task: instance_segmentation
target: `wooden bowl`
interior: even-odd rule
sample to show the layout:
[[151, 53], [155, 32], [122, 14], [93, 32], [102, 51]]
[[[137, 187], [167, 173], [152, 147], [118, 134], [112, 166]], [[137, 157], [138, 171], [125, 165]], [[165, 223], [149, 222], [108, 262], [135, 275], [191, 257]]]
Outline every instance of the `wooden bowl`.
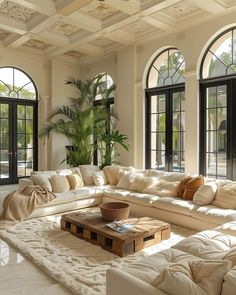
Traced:
[[104, 219], [108, 221], [120, 220], [128, 218], [129, 214], [130, 208], [129, 204], [121, 202], [108, 202], [100, 205], [101, 214], [103, 218]]

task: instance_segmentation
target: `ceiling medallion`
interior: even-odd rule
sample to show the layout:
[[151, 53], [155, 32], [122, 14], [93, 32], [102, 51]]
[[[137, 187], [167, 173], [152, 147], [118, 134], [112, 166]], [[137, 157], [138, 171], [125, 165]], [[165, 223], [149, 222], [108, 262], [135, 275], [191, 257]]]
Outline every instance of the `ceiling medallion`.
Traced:
[[69, 36], [75, 33], [76, 32], [80, 31], [79, 30], [78, 28], [69, 24], [67, 24], [61, 21], [57, 22], [54, 26], [52, 26], [51, 30], [54, 32], [67, 36]]
[[23, 6], [19, 5], [7, 0], [4, 0], [0, 5], [0, 14], [4, 15], [5, 16], [10, 17], [18, 21], [25, 23], [29, 22], [35, 15], [38, 15], [38, 12], [36, 12]]

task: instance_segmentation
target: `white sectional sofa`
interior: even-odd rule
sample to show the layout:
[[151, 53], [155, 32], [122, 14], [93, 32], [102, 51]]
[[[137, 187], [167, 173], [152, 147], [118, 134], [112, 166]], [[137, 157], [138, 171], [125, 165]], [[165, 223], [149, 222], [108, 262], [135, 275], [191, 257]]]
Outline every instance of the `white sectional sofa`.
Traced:
[[[203, 230], [213, 228], [224, 223], [236, 220], [236, 209], [227, 209], [218, 207], [212, 204], [201, 206], [196, 205], [192, 200], [185, 200], [171, 195], [161, 196], [152, 193], [153, 190], [147, 190], [149, 193], [133, 191], [127, 188], [120, 188], [113, 184], [97, 185], [93, 184], [87, 185], [83, 186], [78, 189], [60, 193], [56, 193], [57, 198], [46, 205], [35, 209], [33, 213], [27, 218], [32, 218], [83, 208], [99, 205], [101, 203], [113, 201], [123, 201], [130, 204], [132, 214], [140, 216], [148, 216], [196, 230]], [[143, 171], [131, 168], [121, 167], [120, 169], [131, 171], [130, 174], [142, 174], [146, 178], [156, 178], [160, 177], [166, 181], [170, 180], [170, 183], [177, 183], [187, 175], [181, 173], [167, 172], [151, 170], [145, 170]], [[33, 184], [32, 179], [31, 178], [21, 179], [19, 184], [21, 188], [25, 186]], [[69, 169], [53, 171], [57, 174], [68, 172]], [[124, 186], [128, 186], [125, 182]], [[47, 171], [42, 172], [47, 174]]]
[[[130, 204], [132, 214], [143, 216], [148, 216], [196, 230], [203, 231], [182, 241], [170, 249], [155, 254], [122, 268], [112, 268], [107, 271], [107, 295], [138, 295], [188, 294], [204, 295], [209, 294], [236, 295], [236, 182], [210, 180], [206, 180], [206, 186], [201, 186], [194, 195], [200, 195], [200, 199], [186, 200], [177, 197], [175, 193], [171, 194], [166, 187], [174, 187], [186, 176], [185, 174], [148, 170], [141, 171], [133, 168], [119, 167], [114, 174], [108, 175], [109, 171], [99, 172], [102, 180], [95, 185], [92, 178], [93, 172], [99, 169], [94, 167], [82, 175], [85, 185], [79, 188], [65, 192], [56, 193], [57, 198], [46, 205], [35, 209], [28, 218], [32, 218], [82, 208], [99, 205], [101, 203], [113, 201], [123, 201]], [[197, 278], [197, 282], [189, 282], [189, 277], [183, 277], [191, 267], [199, 267], [205, 270], [210, 269], [207, 282], [201, 278]], [[155, 185], [143, 190], [141, 184], [151, 183], [153, 179], [164, 182], [165, 190], [155, 191]], [[20, 180], [20, 187], [34, 184], [31, 178]], [[182, 267], [182, 273], [175, 275], [168, 268]], [[172, 276], [170, 282], [164, 282], [168, 276], [163, 275], [167, 270]], [[136, 176], [144, 179], [143, 183], [139, 178], [136, 188], [132, 183]], [[51, 172], [55, 174], [62, 175], [69, 172], [61, 170]], [[212, 181], [217, 189], [217, 193], [211, 190]], [[217, 271], [212, 271], [212, 263], [216, 265]], [[170, 288], [168, 292], [164, 292], [165, 287]], [[163, 276], [160, 284], [160, 272]], [[204, 206], [205, 199], [210, 198]], [[207, 262], [202, 267], [202, 261]], [[216, 276], [211, 278], [212, 273]], [[177, 281], [180, 275], [181, 280]]]

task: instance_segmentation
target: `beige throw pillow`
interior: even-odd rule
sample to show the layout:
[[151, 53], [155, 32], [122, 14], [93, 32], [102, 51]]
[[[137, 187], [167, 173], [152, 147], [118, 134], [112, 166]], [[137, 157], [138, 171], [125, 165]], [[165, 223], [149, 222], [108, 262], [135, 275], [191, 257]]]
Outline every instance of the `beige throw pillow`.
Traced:
[[109, 184], [108, 183], [108, 181], [104, 172], [102, 171], [98, 171], [93, 173], [93, 177], [95, 185], [100, 186]]
[[224, 276], [231, 268], [231, 262], [222, 260], [197, 260], [186, 261], [185, 263], [174, 263], [164, 268], [154, 280], [151, 284], [167, 294], [172, 295], [180, 294], [183, 295], [204, 295], [211, 294], [218, 295], [220, 294]]
[[236, 209], [236, 182], [232, 181], [222, 181], [217, 184], [218, 187], [217, 190], [214, 202], [211, 204], [217, 207], [228, 209]]
[[38, 185], [42, 187], [51, 192], [52, 190], [52, 186], [49, 180], [48, 176], [41, 174], [43, 175], [37, 174], [39, 175], [33, 175], [31, 176], [32, 180], [35, 185]]
[[99, 167], [95, 165], [80, 165], [79, 167], [82, 175], [83, 177], [84, 183], [87, 185], [94, 185], [93, 173], [97, 171], [100, 171]]
[[113, 185], [117, 185], [118, 181], [118, 173], [120, 169], [120, 166], [105, 166], [103, 169], [104, 172], [109, 184]]
[[155, 184], [155, 178], [153, 177], [148, 177], [144, 176], [141, 174], [136, 174], [136, 176], [132, 179], [131, 177], [131, 183], [129, 189], [133, 191], [139, 192], [143, 192], [146, 189], [150, 187]]
[[145, 193], [157, 195], [163, 197], [176, 197], [178, 196], [178, 192], [177, 190], [179, 183], [180, 182], [170, 182], [162, 180], [163, 181], [160, 181], [155, 185], [148, 188], [143, 191]]
[[66, 177], [68, 181], [70, 186], [70, 190], [74, 190], [76, 189], [84, 186], [83, 180], [81, 176], [76, 173], [72, 173], [74, 174], [66, 175]]
[[65, 192], [69, 191], [70, 187], [69, 183], [66, 176], [58, 175], [53, 175], [50, 179], [51, 184], [52, 186], [52, 190], [54, 193], [58, 193]]
[[212, 203], [215, 197], [217, 190], [217, 184], [214, 182], [210, 182], [206, 184], [201, 186], [195, 193], [193, 197], [193, 203], [194, 203], [199, 206], [202, 206], [207, 205]]
[[128, 172], [124, 171], [119, 175], [121, 175], [120, 179], [116, 187], [122, 189], [129, 189], [129, 188], [131, 184], [131, 183], [137, 174], [136, 172]]

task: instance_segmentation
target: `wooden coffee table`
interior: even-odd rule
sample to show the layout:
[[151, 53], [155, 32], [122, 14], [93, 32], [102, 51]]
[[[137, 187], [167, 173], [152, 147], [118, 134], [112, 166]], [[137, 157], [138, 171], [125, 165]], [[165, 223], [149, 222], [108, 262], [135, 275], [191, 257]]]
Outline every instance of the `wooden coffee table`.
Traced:
[[142, 249], [158, 243], [163, 240], [170, 238], [170, 225], [167, 223], [147, 217], [130, 217], [124, 221], [135, 226], [132, 229], [125, 233], [120, 233], [113, 230], [106, 226], [108, 222], [102, 219], [100, 212], [88, 212], [84, 213], [76, 212], [75, 213], [65, 214], [61, 216], [61, 229], [67, 231], [76, 236], [92, 243], [96, 245], [99, 245], [106, 250], [122, 257], [123, 256], [142, 250]]

